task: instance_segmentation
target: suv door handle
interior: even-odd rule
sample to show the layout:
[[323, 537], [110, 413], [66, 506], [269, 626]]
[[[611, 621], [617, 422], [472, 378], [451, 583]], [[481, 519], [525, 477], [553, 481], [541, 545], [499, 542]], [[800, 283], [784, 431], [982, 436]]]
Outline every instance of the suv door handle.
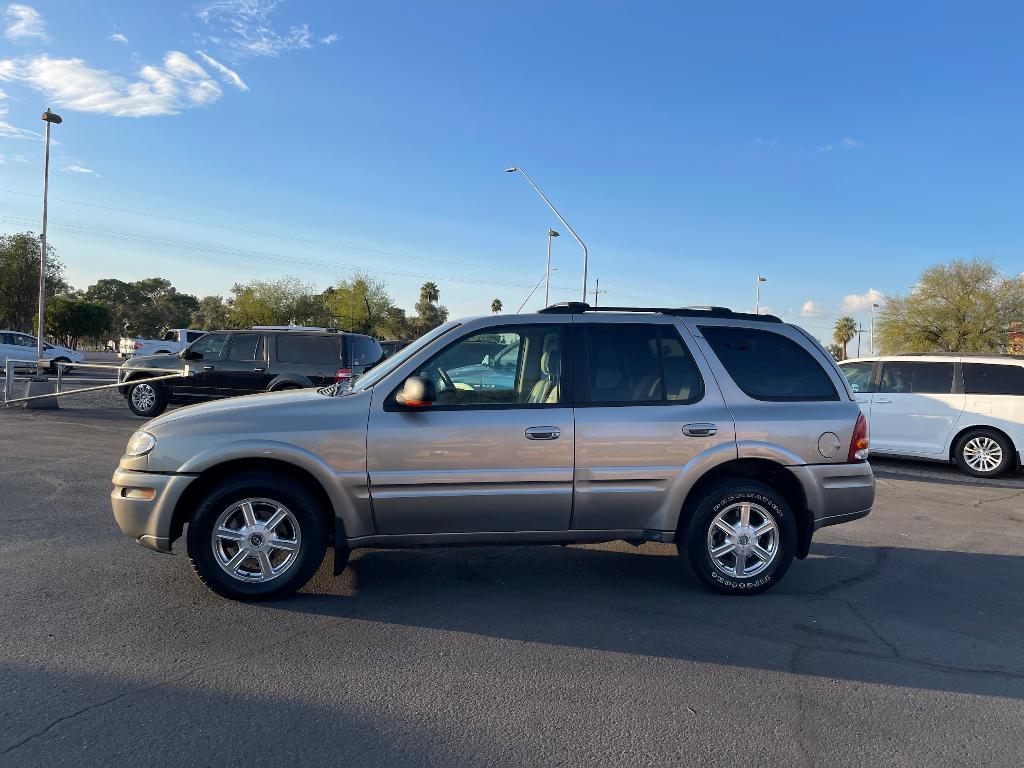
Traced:
[[203, 371], [211, 371], [215, 368], [214, 367], [213, 365], [204, 365], [203, 367]]
[[266, 370], [262, 367], [257, 367], [253, 369], [253, 372], [262, 373]]
[[714, 436], [717, 432], [717, 425], [710, 423], [692, 423], [683, 426], [682, 431], [684, 435], [694, 437], [707, 437]]
[[876, 398], [873, 402], [877, 404], [890, 404], [894, 401], [890, 398]]
[[560, 436], [560, 432], [559, 428], [552, 426], [538, 426], [534, 427], [530, 427], [525, 430], [525, 435], [528, 440], [552, 440], [556, 439]]

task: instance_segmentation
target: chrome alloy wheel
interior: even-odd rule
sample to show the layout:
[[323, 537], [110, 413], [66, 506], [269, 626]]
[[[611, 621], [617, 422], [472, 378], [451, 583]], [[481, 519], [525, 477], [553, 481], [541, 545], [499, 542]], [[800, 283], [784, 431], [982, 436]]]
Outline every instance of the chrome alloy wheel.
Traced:
[[267, 498], [252, 498], [239, 501], [228, 507], [218, 518], [212, 532], [211, 543], [215, 559], [222, 569], [233, 578], [247, 582], [266, 582], [281, 576], [295, 564], [301, 544], [301, 533], [299, 524], [293, 513], [280, 503]]
[[150, 410], [154, 406], [156, 399], [156, 393], [152, 384], [141, 383], [135, 385], [132, 389], [131, 395], [132, 403], [137, 410], [145, 412]]
[[978, 435], [966, 442], [962, 449], [963, 459], [968, 466], [976, 472], [993, 472], [1003, 461], [1003, 450], [997, 441], [987, 435]]
[[779, 530], [774, 518], [765, 508], [755, 503], [745, 501], [731, 504], [716, 515], [709, 528], [707, 538], [707, 550], [715, 567], [727, 575], [737, 578], [750, 578], [764, 571], [774, 560], [778, 552], [779, 542]]

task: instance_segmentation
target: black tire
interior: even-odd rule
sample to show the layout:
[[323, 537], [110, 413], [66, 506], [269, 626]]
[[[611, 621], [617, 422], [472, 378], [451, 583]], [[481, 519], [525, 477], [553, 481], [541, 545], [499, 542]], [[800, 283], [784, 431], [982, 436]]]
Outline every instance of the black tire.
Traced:
[[142, 378], [131, 383], [125, 394], [129, 408], [135, 415], [146, 418], [153, 418], [164, 412], [167, 406], [166, 392], [160, 383], [151, 383]]
[[957, 441], [953, 451], [953, 460], [962, 471], [974, 477], [985, 478], [997, 477], [1009, 471], [1016, 463], [1016, 454], [1012, 443], [1002, 434], [992, 429], [978, 428], [964, 433]]
[[72, 369], [66, 364], [71, 362], [69, 358], [63, 357], [59, 357], [50, 361], [48, 368], [52, 373], [56, 374], [58, 371], [58, 363], [63, 363], [65, 364], [64, 368], [66, 372]]
[[[187, 550], [193, 570], [209, 588], [224, 597], [243, 601], [279, 598], [292, 594], [303, 587], [316, 572], [324, 558], [328, 536], [325, 515], [314, 496], [300, 483], [288, 477], [268, 472], [246, 472], [226, 479], [207, 493], [190, 519], [186, 535]], [[213, 540], [213, 531], [220, 517], [234, 506], [247, 499], [262, 499], [274, 502], [265, 507], [282, 506], [291, 513], [298, 531], [288, 531], [291, 538], [299, 541], [292, 561], [282, 573], [262, 581], [248, 581], [228, 573], [221, 564]], [[240, 568], [248, 562], [250, 571], [259, 567], [257, 559], [248, 557], [239, 564]]]
[[[785, 500], [772, 488], [753, 480], [735, 479], [715, 486], [695, 504], [683, 537], [677, 541], [677, 548], [681, 556], [685, 553], [694, 572], [703, 583], [713, 591], [731, 595], [752, 595], [766, 591], [782, 578], [792, 563], [796, 549], [797, 529], [794, 515]], [[774, 523], [774, 530], [756, 537], [737, 533], [737, 540], [744, 542], [744, 553], [747, 546], [767, 544], [774, 538], [774, 546], [770, 546], [772, 556], [767, 565], [756, 570], [752, 566], [745, 569], [750, 575], [738, 576], [719, 565], [708, 550], [713, 539], [725, 535], [719, 531], [712, 536], [710, 532], [719, 514], [732, 515], [744, 501], [754, 505], [748, 515], [748, 527], [753, 527], [754, 519], [762, 522], [763, 514], [769, 515]], [[740, 556], [734, 553], [732, 569], [736, 570]], [[749, 558], [761, 565], [764, 561], [751, 554], [745, 556]], [[726, 554], [722, 558], [728, 561], [730, 555]]]

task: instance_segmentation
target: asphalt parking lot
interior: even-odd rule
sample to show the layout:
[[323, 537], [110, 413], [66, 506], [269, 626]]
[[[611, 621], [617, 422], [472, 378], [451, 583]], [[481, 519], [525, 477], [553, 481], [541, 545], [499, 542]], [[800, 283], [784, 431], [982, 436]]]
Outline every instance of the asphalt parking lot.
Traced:
[[152, 554], [119, 534], [108, 505], [109, 479], [129, 434], [142, 423], [109, 393], [56, 412], [0, 410], [0, 722], [0, 766], [436, 765], [441, 766], [730, 766], [1019, 765], [1024, 749], [1024, 577], [1024, 476], [974, 483], [944, 466], [878, 461], [878, 501], [871, 517], [818, 533], [809, 559], [796, 563], [780, 586], [758, 598], [726, 598], [705, 592], [667, 545], [359, 551], [342, 577], [332, 578], [328, 562], [296, 599], [250, 606], [222, 600], [199, 585], [184, 557]]

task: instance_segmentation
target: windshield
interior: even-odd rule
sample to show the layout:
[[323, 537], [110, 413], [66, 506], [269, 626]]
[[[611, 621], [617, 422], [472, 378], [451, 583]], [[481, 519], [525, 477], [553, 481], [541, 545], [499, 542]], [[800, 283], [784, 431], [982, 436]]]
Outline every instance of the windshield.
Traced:
[[412, 356], [439, 337], [458, 327], [459, 323], [455, 322], [449, 322], [437, 327], [380, 364], [370, 371], [357, 379], [349, 391], [353, 392], [362, 391], [371, 387], [388, 375]]

